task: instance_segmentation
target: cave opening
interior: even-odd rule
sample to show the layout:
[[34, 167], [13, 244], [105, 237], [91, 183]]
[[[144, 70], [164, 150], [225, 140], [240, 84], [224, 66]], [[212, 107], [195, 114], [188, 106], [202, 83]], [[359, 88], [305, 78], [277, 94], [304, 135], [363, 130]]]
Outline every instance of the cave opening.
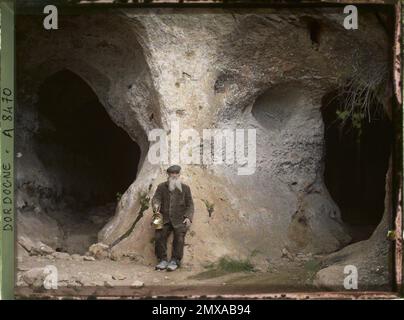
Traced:
[[136, 178], [141, 154], [140, 146], [129, 137], [127, 133], [113, 122], [91, 87], [77, 74], [65, 69], [50, 76], [41, 85], [38, 95], [38, 128], [35, 135], [35, 145], [36, 153], [44, 168], [52, 187], [47, 196], [48, 203], [52, 203], [53, 209], [47, 209], [60, 212], [52, 215], [64, 229], [66, 241], [65, 247], [58, 250], [72, 252], [82, 252], [92, 243], [96, 242], [97, 233], [113, 215], [118, 200]]
[[343, 105], [347, 100], [343, 93], [335, 91], [328, 94], [323, 98], [321, 111], [324, 123], [325, 147], [325, 157], [324, 180], [331, 196], [340, 209], [342, 219], [352, 237], [352, 242], [368, 239], [381, 220], [384, 212], [385, 190], [385, 177], [388, 169], [392, 138], [392, 125], [385, 112], [382, 105], [374, 101], [369, 107], [370, 113], [364, 116], [359, 126], [354, 112], [349, 118], [340, 110], [346, 110]]

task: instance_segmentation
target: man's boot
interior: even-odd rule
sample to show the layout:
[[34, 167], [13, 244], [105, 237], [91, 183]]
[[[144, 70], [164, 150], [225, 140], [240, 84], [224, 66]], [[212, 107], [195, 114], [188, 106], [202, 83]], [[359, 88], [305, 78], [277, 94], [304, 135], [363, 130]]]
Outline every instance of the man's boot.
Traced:
[[160, 261], [156, 266], [155, 269], [158, 270], [163, 270], [167, 269], [167, 268], [169, 264], [166, 260], [164, 260]]
[[167, 271], [174, 271], [178, 268], [178, 264], [176, 260], [171, 260], [168, 265], [167, 267]]

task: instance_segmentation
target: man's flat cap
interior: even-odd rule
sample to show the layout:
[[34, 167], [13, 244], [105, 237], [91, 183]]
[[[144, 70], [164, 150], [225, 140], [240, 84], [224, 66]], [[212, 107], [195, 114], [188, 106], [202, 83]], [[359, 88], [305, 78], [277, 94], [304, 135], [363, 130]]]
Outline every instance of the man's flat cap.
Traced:
[[181, 169], [182, 168], [178, 165], [172, 165], [174, 166], [170, 166], [167, 170], [167, 173], [180, 173]]

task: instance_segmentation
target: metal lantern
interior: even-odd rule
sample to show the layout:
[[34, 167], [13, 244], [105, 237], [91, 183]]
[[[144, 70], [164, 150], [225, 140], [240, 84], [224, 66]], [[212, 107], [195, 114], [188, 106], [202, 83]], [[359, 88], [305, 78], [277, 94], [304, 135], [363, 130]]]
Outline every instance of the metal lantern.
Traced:
[[158, 230], [163, 228], [163, 217], [161, 213], [159, 212], [157, 212], [153, 214], [152, 220], [152, 224], [155, 229]]

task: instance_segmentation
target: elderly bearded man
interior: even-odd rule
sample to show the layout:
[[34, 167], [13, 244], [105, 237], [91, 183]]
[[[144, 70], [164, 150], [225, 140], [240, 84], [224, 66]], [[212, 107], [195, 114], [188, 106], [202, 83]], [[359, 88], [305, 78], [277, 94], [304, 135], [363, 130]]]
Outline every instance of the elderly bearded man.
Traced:
[[[189, 186], [181, 182], [180, 177], [181, 166], [175, 165], [167, 168], [168, 180], [158, 186], [152, 201], [152, 205], [155, 212], [159, 211], [163, 217], [163, 228], [155, 230], [155, 253], [159, 262], [156, 266], [156, 270], [161, 270], [174, 271], [179, 267], [183, 254], [185, 236], [192, 223], [194, 211], [194, 206], [191, 191]], [[172, 231], [174, 234], [171, 259], [169, 263], [167, 259], [167, 240]]]

